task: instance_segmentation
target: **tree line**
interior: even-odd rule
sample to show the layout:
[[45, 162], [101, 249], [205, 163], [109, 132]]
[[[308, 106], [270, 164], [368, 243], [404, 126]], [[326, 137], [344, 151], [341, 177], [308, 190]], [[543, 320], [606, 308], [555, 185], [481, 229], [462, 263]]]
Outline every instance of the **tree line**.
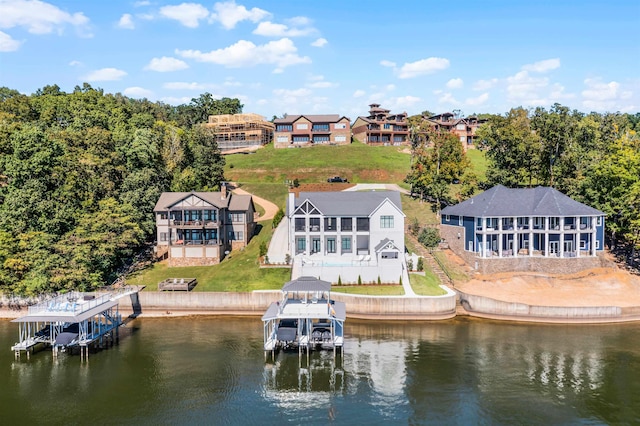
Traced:
[[186, 104], [175, 107], [160, 102], [132, 99], [120, 94], [108, 94], [85, 83], [66, 94], [56, 85], [43, 87], [30, 96], [5, 87], [0, 88], [0, 291], [27, 295], [53, 291], [90, 290], [112, 282], [123, 267], [146, 243], [152, 241], [155, 231], [153, 208], [160, 194], [165, 191], [217, 190], [223, 179], [224, 159], [211, 132], [200, 123], [206, 122], [209, 114], [240, 113], [243, 107], [237, 99], [214, 99], [208, 92]]

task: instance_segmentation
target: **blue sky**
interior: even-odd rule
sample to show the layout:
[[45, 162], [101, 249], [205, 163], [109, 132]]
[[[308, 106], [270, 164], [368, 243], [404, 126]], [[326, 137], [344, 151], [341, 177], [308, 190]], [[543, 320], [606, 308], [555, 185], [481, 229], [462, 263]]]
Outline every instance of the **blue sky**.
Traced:
[[369, 103], [378, 103], [394, 112], [418, 113], [427, 110], [438, 113], [460, 109], [465, 116], [475, 113], [504, 113], [515, 106], [549, 108], [556, 102], [584, 112], [640, 112], [640, 1], [458, 1], [454, 2], [412, 1], [253, 1], [249, 0], [193, 2], [149, 1], [80, 1], [0, 0], [0, 84], [29, 94], [46, 85], [57, 84], [66, 92], [85, 82], [109, 92], [174, 104], [185, 103], [207, 91], [218, 97], [238, 97], [244, 105], [244, 111], [265, 115], [338, 113], [353, 119], [367, 113]]

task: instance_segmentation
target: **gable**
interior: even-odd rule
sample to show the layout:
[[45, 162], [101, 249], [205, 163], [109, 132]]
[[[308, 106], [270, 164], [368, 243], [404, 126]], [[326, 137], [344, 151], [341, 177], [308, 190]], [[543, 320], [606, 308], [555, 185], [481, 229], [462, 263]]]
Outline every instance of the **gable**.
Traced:
[[212, 204], [193, 194], [192, 194], [167, 207], [171, 208], [184, 208], [186, 209], [196, 207], [202, 208], [203, 207], [214, 207]]
[[294, 211], [294, 215], [298, 215], [315, 214], [319, 215], [323, 214], [308, 200], [305, 200], [302, 205], [301, 205]]

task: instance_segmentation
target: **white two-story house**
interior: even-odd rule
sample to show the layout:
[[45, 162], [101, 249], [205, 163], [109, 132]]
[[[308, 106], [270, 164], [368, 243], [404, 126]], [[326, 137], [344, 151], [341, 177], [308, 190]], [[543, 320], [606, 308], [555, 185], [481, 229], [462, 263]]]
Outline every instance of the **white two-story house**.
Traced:
[[302, 192], [297, 196], [290, 192], [287, 205], [289, 250], [294, 260], [293, 276], [310, 275], [335, 283], [339, 280], [344, 283], [356, 282], [371, 283], [381, 282], [388, 283], [398, 283], [406, 268], [404, 258], [404, 215], [401, 205], [400, 193], [393, 191], [352, 191], [348, 192]]
[[162, 193], [155, 207], [157, 238], [156, 248], [158, 256], [168, 258], [169, 266], [189, 266], [218, 264], [230, 251], [246, 246], [253, 236], [255, 229], [255, 209], [251, 195], [240, 195], [227, 192], [225, 185], [220, 192], [168, 192]]

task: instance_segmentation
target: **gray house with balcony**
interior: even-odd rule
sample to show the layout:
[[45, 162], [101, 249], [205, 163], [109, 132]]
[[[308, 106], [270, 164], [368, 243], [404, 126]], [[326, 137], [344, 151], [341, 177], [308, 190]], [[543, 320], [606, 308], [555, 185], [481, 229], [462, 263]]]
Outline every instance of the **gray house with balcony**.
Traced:
[[551, 187], [521, 188], [508, 188], [498, 185], [459, 204], [444, 208], [441, 213], [441, 235], [452, 250], [462, 257], [476, 269], [486, 272], [517, 271], [522, 270], [561, 273], [573, 272], [600, 265], [599, 255], [604, 250], [604, 213], [574, 200]]
[[251, 195], [234, 194], [226, 190], [225, 185], [220, 192], [168, 192], [162, 193], [154, 209], [156, 220], [157, 236], [156, 251], [158, 256], [168, 258], [169, 266], [185, 266], [210, 265], [219, 263], [228, 252], [244, 247], [250, 242], [255, 230], [255, 209]]

